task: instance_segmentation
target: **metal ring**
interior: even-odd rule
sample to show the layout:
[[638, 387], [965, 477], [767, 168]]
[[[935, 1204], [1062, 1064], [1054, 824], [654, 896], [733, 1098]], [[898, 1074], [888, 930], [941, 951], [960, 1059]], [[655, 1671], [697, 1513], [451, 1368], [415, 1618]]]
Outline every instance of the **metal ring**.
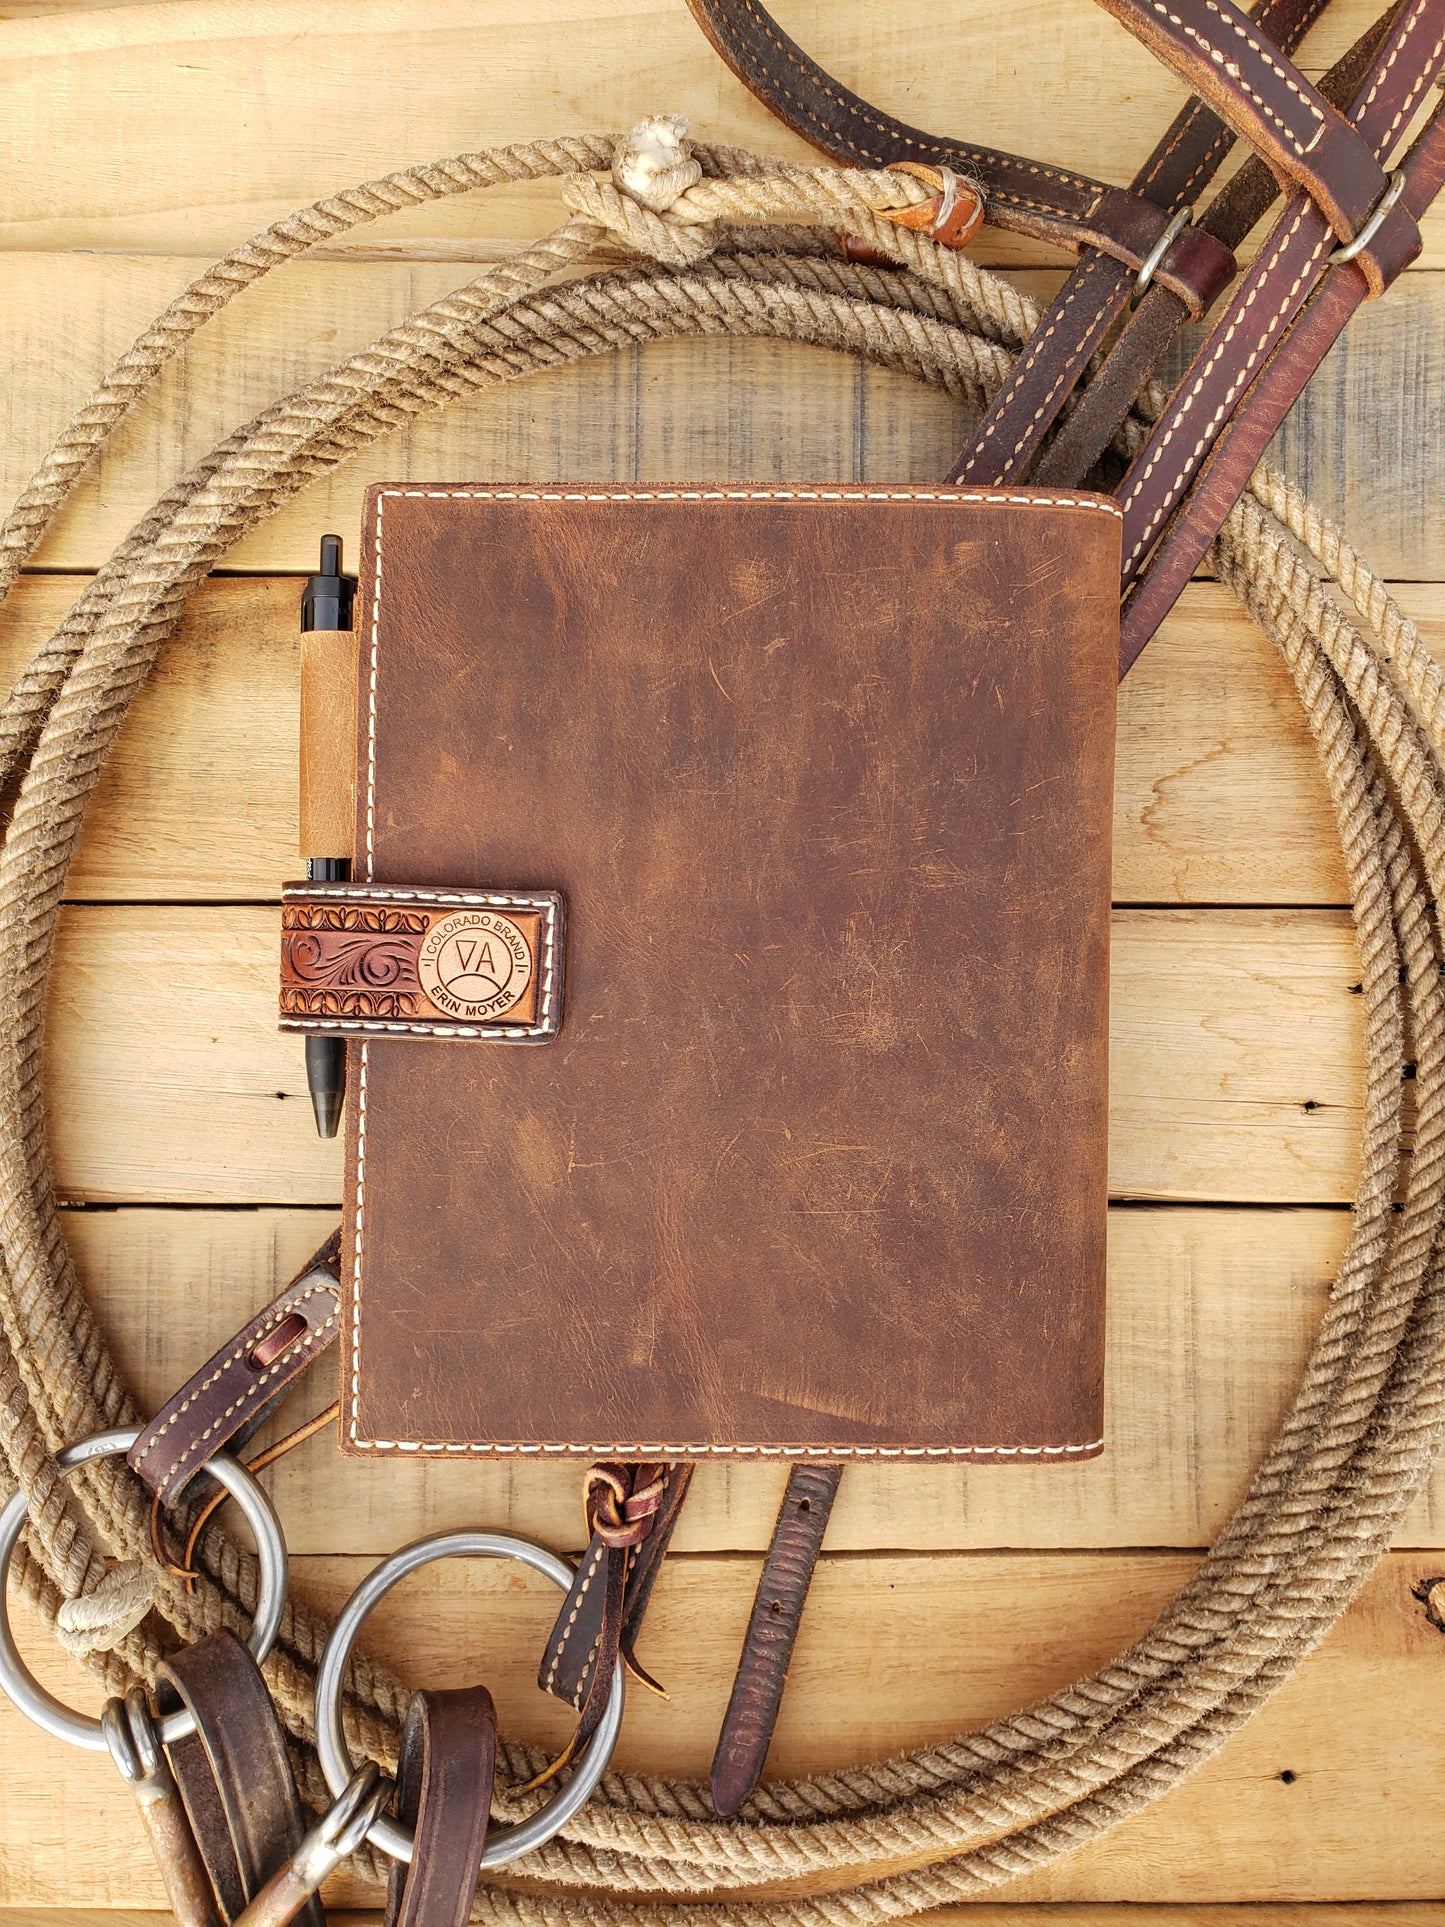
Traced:
[[319, 1822], [316, 1831], [328, 1850], [340, 1861], [350, 1858], [360, 1847], [371, 1827], [381, 1815], [395, 1790], [391, 1783], [383, 1778], [375, 1762], [367, 1760]]
[[[354, 1773], [344, 1737], [340, 1703], [343, 1672], [362, 1623], [383, 1596], [409, 1574], [435, 1561], [452, 1557], [512, 1558], [548, 1578], [565, 1594], [576, 1574], [560, 1557], [529, 1541], [504, 1533], [457, 1531], [420, 1540], [398, 1551], [374, 1570], [353, 1593], [335, 1623], [317, 1674], [315, 1719], [318, 1757], [329, 1791], [339, 1797]], [[479, 1862], [482, 1869], [500, 1865], [548, 1841], [592, 1794], [610, 1760], [622, 1721], [626, 1672], [619, 1658], [603, 1720], [583, 1750], [565, 1785], [532, 1818], [489, 1834]], [[393, 1859], [410, 1865], [414, 1843], [412, 1831], [383, 1816], [367, 1832], [371, 1842]]]
[[1156, 271], [1177, 237], [1192, 220], [1194, 209], [1192, 204], [1180, 209], [1171, 220], [1141, 263], [1130, 304], [1137, 304], [1147, 290]]
[[[18, 1652], [9, 1620], [6, 1585], [13, 1554], [28, 1518], [25, 1493], [16, 1491], [0, 1513], [0, 1687], [19, 1710], [53, 1736], [89, 1751], [109, 1751], [100, 1720], [73, 1711], [51, 1696], [33, 1676]], [[237, 1502], [256, 1540], [259, 1564], [258, 1599], [247, 1646], [258, 1663], [269, 1653], [279, 1630], [287, 1589], [287, 1552], [280, 1524], [268, 1497], [251, 1473], [238, 1461], [224, 1453], [208, 1461], [206, 1467]], [[58, 1453], [56, 1463], [67, 1473], [94, 1460], [125, 1454], [141, 1435], [141, 1427], [99, 1433]], [[168, 1746], [196, 1732], [194, 1718], [186, 1708], [165, 1715], [158, 1723], [161, 1739]]]
[[1327, 259], [1327, 265], [1342, 265], [1356, 258], [1372, 242], [1390, 211], [1398, 201], [1406, 185], [1405, 171], [1401, 167], [1390, 174], [1387, 187], [1361, 228], [1351, 241], [1337, 246]]

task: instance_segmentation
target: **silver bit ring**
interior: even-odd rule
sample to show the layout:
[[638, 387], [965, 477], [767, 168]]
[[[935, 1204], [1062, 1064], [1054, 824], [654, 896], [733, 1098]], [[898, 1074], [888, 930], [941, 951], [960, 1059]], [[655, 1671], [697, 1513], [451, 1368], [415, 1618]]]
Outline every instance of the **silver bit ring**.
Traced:
[[[366, 1618], [387, 1592], [412, 1572], [438, 1560], [455, 1557], [513, 1558], [549, 1579], [565, 1594], [575, 1575], [566, 1562], [548, 1550], [508, 1533], [457, 1531], [422, 1539], [400, 1550], [373, 1570], [354, 1592], [335, 1622], [317, 1674], [315, 1719], [317, 1751], [324, 1778], [333, 1796], [341, 1796], [355, 1772], [346, 1746], [341, 1715], [341, 1680], [353, 1645]], [[626, 1670], [618, 1658], [606, 1711], [563, 1786], [530, 1819], [490, 1832], [479, 1861], [483, 1870], [508, 1862], [551, 1839], [591, 1795], [610, 1762], [622, 1721]], [[414, 1844], [414, 1831], [382, 1815], [371, 1824], [366, 1837], [392, 1859], [410, 1865]]]
[[[0, 1513], [0, 1688], [20, 1711], [52, 1736], [88, 1751], [105, 1752], [110, 1749], [100, 1720], [74, 1711], [48, 1693], [34, 1677], [18, 1651], [9, 1618], [6, 1584], [13, 1555], [28, 1518], [24, 1492], [15, 1492]], [[222, 1453], [207, 1462], [207, 1469], [237, 1502], [255, 1538], [259, 1564], [258, 1596], [253, 1626], [245, 1644], [259, 1665], [271, 1650], [279, 1630], [287, 1589], [287, 1550], [279, 1520], [265, 1492], [245, 1465]], [[99, 1433], [60, 1452], [56, 1462], [65, 1473], [102, 1458], [125, 1454], [141, 1435], [141, 1427]], [[168, 1746], [195, 1733], [195, 1721], [188, 1709], [181, 1708], [162, 1717], [156, 1724], [163, 1743]]]

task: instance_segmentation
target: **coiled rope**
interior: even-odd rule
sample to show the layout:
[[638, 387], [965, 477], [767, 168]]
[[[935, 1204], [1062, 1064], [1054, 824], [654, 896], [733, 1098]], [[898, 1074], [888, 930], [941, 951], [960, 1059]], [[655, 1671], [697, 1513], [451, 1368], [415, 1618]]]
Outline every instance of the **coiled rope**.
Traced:
[[[166, 492], [91, 581], [0, 708], [0, 781], [19, 786], [0, 857], [0, 1440], [10, 1484], [26, 1491], [31, 1523], [14, 1571], [25, 1598], [116, 1694], [152, 1676], [166, 1646], [228, 1625], [244, 1632], [255, 1596], [254, 1558], [214, 1526], [203, 1534], [194, 1591], [153, 1563], [143, 1490], [113, 1461], [63, 1481], [53, 1455], [74, 1438], [137, 1418], [70, 1261], [58, 1219], [42, 1116], [43, 1010], [56, 919], [84, 808], [116, 729], [196, 586], [239, 539], [303, 487], [393, 429], [462, 395], [628, 345], [703, 333], [773, 336], [863, 356], [981, 407], [997, 389], [1039, 317], [1034, 305], [996, 277], [885, 217], [929, 193], [904, 173], [802, 167], [683, 140], [680, 122], [611, 135], [525, 143], [409, 169], [300, 210], [235, 250], [185, 289], [119, 362], [43, 462], [0, 532], [0, 594], [5, 593], [99, 447], [172, 356], [244, 287], [316, 244], [404, 206], [509, 181], [559, 177], [570, 217], [551, 234], [427, 308], [239, 428]], [[1368, 1070], [1361, 1166], [1351, 1237], [1296, 1399], [1240, 1507], [1197, 1573], [1139, 1640], [1098, 1672], [1024, 1711], [946, 1744], [857, 1770], [764, 1786], [734, 1822], [718, 1820], [704, 1785], [614, 1772], [561, 1835], [514, 1868], [535, 1890], [482, 1887], [475, 1917], [516, 1927], [577, 1916], [656, 1927], [852, 1927], [976, 1897], [1085, 1843], [1167, 1791], [1223, 1743], [1311, 1651], [1363, 1584], [1428, 1473], [1445, 1416], [1445, 1307], [1440, 1250], [1445, 1187], [1445, 1027], [1437, 903], [1445, 892], [1445, 683], [1414, 628], [1336, 530], [1280, 475], [1261, 467], [1215, 544], [1213, 562], [1290, 668], [1318, 754], [1344, 851], [1360, 951]], [[293, 1600], [267, 1671], [309, 1803], [328, 1804], [312, 1747], [312, 1688], [328, 1622]], [[393, 1767], [406, 1688], [361, 1656], [343, 1709], [351, 1749]], [[539, 1750], [512, 1742], [502, 1752], [512, 1788], [541, 1769]], [[1163, 400], [1148, 390], [1117, 440], [1127, 456]], [[897, 263], [877, 269], [838, 258], [844, 230]], [[1403, 1153], [1406, 1057], [1416, 1061], [1413, 1154]], [[521, 1818], [535, 1802], [502, 1786], [497, 1819]]]

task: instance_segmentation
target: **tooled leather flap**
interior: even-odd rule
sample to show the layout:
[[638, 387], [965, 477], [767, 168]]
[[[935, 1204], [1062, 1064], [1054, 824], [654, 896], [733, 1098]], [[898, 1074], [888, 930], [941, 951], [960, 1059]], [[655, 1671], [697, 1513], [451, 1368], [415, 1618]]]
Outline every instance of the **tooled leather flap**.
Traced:
[[555, 1036], [560, 1025], [562, 994], [562, 898], [557, 892], [430, 889], [365, 884], [308, 882], [283, 887], [280, 1002], [281, 1028], [321, 1034], [399, 1036], [541, 1042]]

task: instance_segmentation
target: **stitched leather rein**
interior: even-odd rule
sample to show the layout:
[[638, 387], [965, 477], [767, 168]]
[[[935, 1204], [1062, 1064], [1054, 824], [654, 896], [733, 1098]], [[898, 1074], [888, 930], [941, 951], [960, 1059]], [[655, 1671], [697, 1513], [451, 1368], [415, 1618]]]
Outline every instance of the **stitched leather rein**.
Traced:
[[[835, 160], [850, 165], [906, 160], [962, 170], [980, 183], [990, 223], [1067, 246], [1081, 256], [1015, 368], [951, 469], [949, 479], [992, 485], [1026, 480], [1081, 485], [1184, 320], [1201, 318], [1236, 275], [1233, 251], [1276, 198], [1285, 204], [1273, 231], [1206, 334], [1177, 389], [1115, 490], [1125, 512], [1121, 673], [1131, 665], [1193, 571], [1270, 437], [1359, 301], [1379, 295], [1420, 252], [1419, 220], [1445, 173], [1445, 125], [1438, 108], [1390, 179], [1382, 169], [1440, 71], [1443, 27], [1439, 9], [1415, 0], [1391, 8], [1315, 90], [1286, 57], [1323, 9], [1323, 0], [1268, 0], [1251, 19], [1217, 0], [1100, 0], [1102, 4], [1196, 90], [1129, 190], [1113, 189], [1070, 172], [917, 130], [872, 107], [826, 73], [751, 0], [688, 0], [696, 17], [732, 69], [791, 128]], [[1196, 225], [1191, 205], [1241, 135], [1257, 153]], [[1045, 447], [1105, 337], [1135, 298], [1139, 303], [1052, 446]], [[1350, 277], [1325, 272], [1332, 260], [1354, 263]]]

